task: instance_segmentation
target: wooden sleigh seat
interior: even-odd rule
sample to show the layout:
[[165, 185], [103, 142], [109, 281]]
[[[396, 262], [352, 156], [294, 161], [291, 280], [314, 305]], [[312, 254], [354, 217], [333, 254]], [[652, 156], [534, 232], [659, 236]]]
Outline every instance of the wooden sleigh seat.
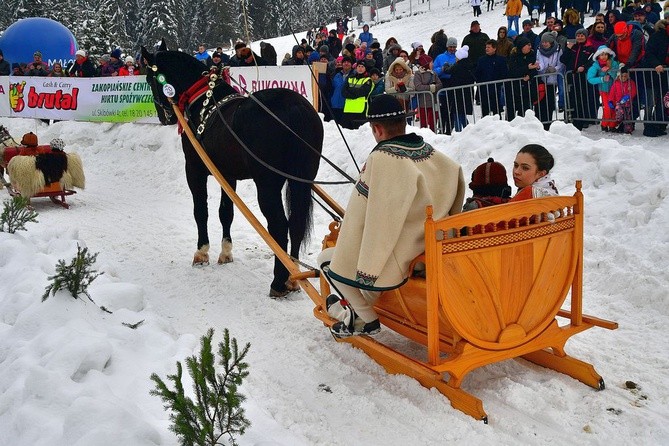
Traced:
[[[452, 406], [478, 419], [488, 422], [481, 400], [459, 388], [465, 376], [474, 369], [493, 363], [518, 357], [571, 376], [596, 389], [604, 389], [604, 382], [592, 365], [569, 356], [564, 351], [565, 342], [575, 334], [596, 326], [615, 330], [617, 323], [582, 314], [583, 224], [583, 198], [578, 181], [574, 197], [550, 197], [511, 203], [464, 213], [434, 221], [428, 207], [425, 227], [425, 253], [413, 262], [417, 266], [425, 264], [424, 274], [413, 274], [402, 287], [382, 294], [375, 307], [384, 326], [426, 347], [420, 358], [411, 357], [366, 336], [356, 336], [340, 340], [361, 348], [392, 373], [402, 373], [413, 377], [426, 387], [434, 387], [450, 399]], [[316, 315], [327, 323], [323, 305], [315, 309]], [[329, 288], [321, 278], [321, 296], [328, 296]], [[336, 233], [326, 237], [325, 244], [331, 246], [336, 238]], [[570, 310], [560, 309], [570, 293]]]

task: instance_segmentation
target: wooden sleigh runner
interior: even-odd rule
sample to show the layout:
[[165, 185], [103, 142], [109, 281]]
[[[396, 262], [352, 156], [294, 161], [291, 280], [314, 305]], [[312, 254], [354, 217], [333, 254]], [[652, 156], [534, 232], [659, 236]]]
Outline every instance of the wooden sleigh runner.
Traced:
[[[467, 374], [476, 368], [504, 360], [518, 357], [571, 376], [598, 390], [604, 389], [604, 381], [592, 365], [567, 355], [563, 347], [570, 337], [595, 326], [611, 329], [617, 328], [617, 323], [582, 314], [583, 238], [583, 198], [578, 181], [574, 197], [549, 197], [501, 205], [468, 212], [434, 221], [428, 207], [425, 228], [425, 254], [415, 259], [413, 271], [417, 271], [401, 288], [382, 293], [375, 307], [383, 325], [426, 347], [423, 358], [411, 357], [364, 335], [341, 339], [360, 348], [390, 372], [409, 375], [428, 388], [434, 387], [449, 398], [453, 407], [487, 423], [487, 415], [480, 400], [460, 388]], [[315, 309], [315, 315], [329, 325], [330, 321], [323, 301]], [[325, 247], [335, 245], [338, 229], [335, 224], [324, 242]], [[329, 294], [329, 284], [321, 277], [321, 297]], [[571, 290], [570, 310], [560, 309]], [[568, 322], [560, 326], [558, 319]]]

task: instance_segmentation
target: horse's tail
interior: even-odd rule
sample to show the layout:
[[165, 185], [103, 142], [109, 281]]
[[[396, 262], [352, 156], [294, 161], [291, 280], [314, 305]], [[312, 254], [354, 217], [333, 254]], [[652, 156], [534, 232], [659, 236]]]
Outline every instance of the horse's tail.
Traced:
[[[297, 256], [300, 248], [308, 244], [311, 234], [313, 219], [313, 205], [311, 195], [311, 184], [293, 180], [288, 180], [288, 186], [286, 189], [286, 201], [288, 205], [288, 216], [291, 245], [291, 255]], [[300, 240], [299, 246], [293, 246], [293, 242]]]
[[293, 241], [300, 240], [300, 244], [292, 254], [296, 255], [300, 247], [307, 244], [311, 235], [313, 206], [311, 190], [312, 186], [309, 180], [313, 180], [317, 174], [320, 161], [320, 154], [323, 142], [323, 128], [318, 115], [307, 101], [300, 97], [300, 101], [295, 101], [289, 109], [289, 117], [290, 127], [299, 134], [300, 138], [292, 136], [290, 159], [295, 161], [290, 163], [289, 174], [308, 181], [288, 180], [286, 201], [288, 205], [289, 228], [291, 241], [291, 251], [293, 251]]

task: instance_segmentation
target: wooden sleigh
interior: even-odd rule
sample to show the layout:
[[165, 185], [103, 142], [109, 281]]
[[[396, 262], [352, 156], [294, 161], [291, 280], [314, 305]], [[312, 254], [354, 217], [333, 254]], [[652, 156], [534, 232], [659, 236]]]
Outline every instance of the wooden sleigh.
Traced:
[[[85, 181], [80, 158], [76, 154], [54, 153], [49, 145], [26, 148], [21, 146], [6, 148], [3, 152], [2, 167], [6, 168], [10, 179], [9, 183], [2, 178], [3, 183], [11, 196], [24, 196], [30, 200], [34, 198], [47, 197], [54, 203], [68, 209], [69, 205], [65, 197], [76, 193], [71, 187], [78, 187], [83, 188]], [[34, 157], [38, 155], [49, 156], [63, 156], [67, 158], [69, 167], [68, 171], [63, 172], [60, 180], [46, 184], [42, 173], [35, 168]]]
[[[579, 180], [574, 197], [550, 197], [511, 203], [464, 213], [434, 221], [429, 207], [425, 227], [425, 253], [414, 261], [411, 277], [401, 288], [382, 293], [375, 307], [384, 326], [426, 347], [421, 358], [411, 357], [368, 337], [358, 336], [342, 339], [363, 350], [391, 373], [401, 373], [412, 377], [428, 388], [434, 387], [451, 400], [453, 407], [487, 423], [487, 418], [481, 400], [461, 389], [462, 380], [475, 368], [517, 357], [571, 376], [598, 390], [604, 389], [604, 381], [592, 365], [566, 355], [564, 347], [569, 337], [595, 326], [611, 329], [617, 328], [617, 323], [582, 314], [583, 200]], [[334, 246], [338, 230], [335, 224], [324, 242], [324, 247]], [[315, 310], [316, 316], [329, 323], [322, 301]], [[329, 295], [328, 282], [321, 278], [321, 296]], [[571, 290], [570, 310], [560, 309]], [[567, 323], [559, 325], [558, 318]]]
[[[488, 419], [481, 400], [461, 389], [464, 376], [478, 367], [518, 357], [571, 376], [598, 390], [604, 389], [604, 381], [592, 365], [566, 355], [564, 348], [566, 341], [575, 334], [596, 326], [616, 330], [617, 323], [582, 314], [583, 242], [583, 196], [579, 180], [573, 197], [550, 197], [505, 204], [464, 213], [434, 221], [429, 206], [426, 212], [425, 235], [425, 253], [414, 260], [410, 278], [401, 288], [383, 293], [375, 307], [384, 326], [426, 347], [421, 357], [408, 355], [365, 335], [339, 339], [363, 350], [389, 372], [411, 376], [427, 388], [435, 388], [448, 398], [454, 408], [487, 423]], [[331, 293], [327, 281], [320, 277], [320, 293], [309, 280], [318, 276], [318, 271], [301, 271], [287, 253], [283, 251], [215, 167], [193, 134], [178, 107], [174, 106], [175, 114], [203, 161], [226, 193], [290, 272], [290, 278], [298, 283], [315, 304], [314, 315], [328, 327], [337, 322], [326, 313], [325, 298]], [[332, 222], [322, 248], [335, 246], [339, 227], [338, 222]], [[315, 184], [312, 189], [342, 217], [345, 211]], [[571, 290], [570, 309], [560, 309]], [[558, 317], [567, 322], [559, 326]]]

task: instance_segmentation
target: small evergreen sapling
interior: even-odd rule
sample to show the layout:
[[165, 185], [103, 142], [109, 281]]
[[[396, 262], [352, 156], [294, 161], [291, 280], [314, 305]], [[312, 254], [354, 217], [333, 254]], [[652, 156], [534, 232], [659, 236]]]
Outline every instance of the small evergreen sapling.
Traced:
[[38, 214], [33, 209], [29, 207], [30, 200], [28, 198], [20, 196], [15, 196], [10, 200], [5, 200], [2, 213], [0, 216], [0, 232], [14, 233], [19, 230], [26, 230], [25, 224], [29, 222], [37, 222], [37, 218]]
[[171, 411], [170, 418], [172, 422], [170, 429], [177, 434], [183, 446], [208, 446], [221, 445], [222, 437], [227, 435], [232, 445], [236, 444], [234, 434], [243, 435], [250, 422], [245, 417], [245, 413], [241, 405], [246, 398], [238, 392], [238, 387], [248, 375], [248, 366], [244, 359], [250, 347], [248, 342], [240, 353], [235, 338], [230, 339], [229, 331], [224, 329], [224, 341], [219, 343], [219, 365], [223, 366], [223, 374], [217, 373], [215, 367], [216, 359], [212, 351], [211, 343], [214, 331], [211, 327], [201, 339], [200, 357], [192, 356], [186, 359], [186, 366], [193, 382], [196, 401], [185, 395], [182, 380], [183, 373], [182, 364], [177, 361], [177, 371], [175, 375], [168, 375], [166, 380], [174, 382], [174, 390], [169, 389], [164, 381], [155, 373], [150, 376], [157, 386], [150, 393], [161, 398], [165, 404], [165, 408]]
[[91, 297], [87, 290], [89, 285], [99, 276], [104, 273], [99, 273], [91, 268], [96, 260], [98, 253], [88, 255], [88, 248], [82, 248], [77, 244], [77, 254], [68, 265], [63, 258], [59, 260], [56, 267], [56, 274], [47, 278], [53, 282], [46, 287], [42, 300], [43, 302], [51, 295], [62, 289], [67, 289], [74, 298], [78, 299], [81, 294], [85, 295], [91, 302], [95, 303]]

